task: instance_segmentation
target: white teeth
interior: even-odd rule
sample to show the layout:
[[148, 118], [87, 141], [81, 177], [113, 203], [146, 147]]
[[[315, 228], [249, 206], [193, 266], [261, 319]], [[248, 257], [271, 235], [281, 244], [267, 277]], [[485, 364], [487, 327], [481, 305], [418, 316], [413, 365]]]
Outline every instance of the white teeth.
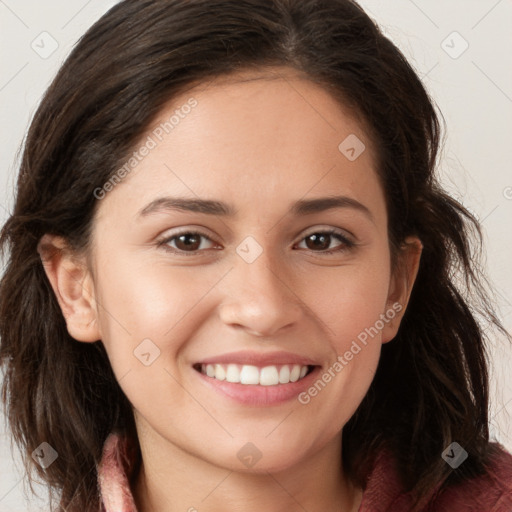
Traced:
[[259, 384], [259, 371], [257, 367], [249, 365], [244, 365], [240, 373], [240, 384], [250, 384], [254, 385]]
[[301, 367], [298, 365], [294, 365], [290, 373], [290, 380], [291, 382], [295, 382], [299, 379]]
[[201, 364], [201, 372], [209, 377], [233, 383], [240, 383], [246, 385], [253, 385], [272, 386], [280, 384], [285, 384], [296, 381], [304, 377], [308, 371], [308, 366], [298, 365], [287, 365], [277, 366], [273, 365], [260, 368], [253, 365], [244, 365], [230, 364], [226, 365], [218, 364]]
[[227, 381], [232, 383], [236, 383], [240, 382], [240, 372], [236, 364], [229, 364], [227, 367], [226, 375], [226, 379]]
[[268, 386], [273, 385], [277, 385], [279, 382], [279, 376], [277, 368], [274, 366], [269, 366], [261, 369], [260, 374], [260, 379], [259, 381], [260, 385]]
[[215, 367], [215, 378], [219, 380], [225, 380], [226, 376], [226, 373], [222, 365], [218, 364], [216, 364]]
[[290, 381], [290, 370], [289, 366], [285, 365], [281, 368], [281, 369], [279, 373], [279, 382], [283, 384], [284, 383], [289, 383]]

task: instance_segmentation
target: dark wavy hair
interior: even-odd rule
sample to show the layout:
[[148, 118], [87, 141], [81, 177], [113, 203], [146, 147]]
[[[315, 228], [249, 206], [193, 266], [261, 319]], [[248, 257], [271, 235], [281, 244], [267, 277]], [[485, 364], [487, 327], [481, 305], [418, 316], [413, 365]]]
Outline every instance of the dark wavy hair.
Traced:
[[[397, 337], [383, 346], [377, 373], [361, 405], [343, 429], [343, 464], [350, 477], [362, 487], [378, 452], [385, 447], [393, 451], [404, 486], [415, 496], [418, 510], [435, 491], [484, 472], [495, 447], [488, 439], [488, 376], [484, 329], [477, 317], [505, 332], [495, 313], [488, 285], [478, 263], [482, 240], [479, 223], [469, 211], [442, 190], [435, 174], [440, 143], [440, 122], [431, 99], [410, 64], [354, 0], [124, 0], [108, 11], [78, 42], [46, 92], [33, 119], [23, 148], [13, 212], [0, 232], [1, 255], [9, 254], [0, 284], [0, 355], [5, 374], [2, 393], [13, 438], [22, 450], [29, 478], [35, 470], [59, 497], [58, 510], [97, 510], [99, 504], [96, 469], [107, 434], [116, 429], [136, 438], [132, 408], [116, 381], [101, 341], [91, 344], [77, 342], [71, 337], [37, 251], [38, 242], [46, 232], [64, 237], [77, 253], [89, 252], [91, 227], [99, 202], [93, 193], [115, 174], [166, 102], [194, 85], [239, 71], [288, 65], [327, 89], [341, 104], [355, 112], [376, 147], [377, 165], [388, 207], [390, 248], [393, 256], [408, 235], [418, 235], [424, 247], [417, 279]], [[30, 453], [45, 440], [58, 451], [59, 459], [45, 470], [33, 462]], [[441, 458], [441, 452], [455, 440], [470, 454], [466, 462], [453, 471]]]

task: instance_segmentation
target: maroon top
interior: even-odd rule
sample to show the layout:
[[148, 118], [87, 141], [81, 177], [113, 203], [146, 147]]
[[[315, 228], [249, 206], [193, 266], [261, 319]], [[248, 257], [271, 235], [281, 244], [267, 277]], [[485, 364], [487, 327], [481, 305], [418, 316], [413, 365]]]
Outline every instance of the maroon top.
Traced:
[[[512, 512], [512, 455], [498, 444], [499, 453], [493, 457], [490, 468], [486, 474], [472, 479], [447, 489], [431, 500], [424, 512], [468, 512]], [[137, 512], [130, 487], [129, 480], [132, 471], [135, 454], [127, 439], [111, 434], [105, 442], [102, 459], [98, 468], [98, 477], [102, 508], [102, 512]], [[382, 452], [377, 458], [364, 490], [359, 512], [408, 512], [411, 508], [411, 500], [409, 495], [403, 492], [392, 456], [386, 452]]]

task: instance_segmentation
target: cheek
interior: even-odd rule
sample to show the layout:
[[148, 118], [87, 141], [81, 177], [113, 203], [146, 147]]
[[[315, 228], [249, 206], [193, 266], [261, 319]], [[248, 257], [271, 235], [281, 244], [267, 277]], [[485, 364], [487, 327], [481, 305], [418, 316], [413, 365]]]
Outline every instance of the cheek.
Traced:
[[139, 351], [148, 348], [142, 353], [159, 353], [173, 356], [180, 348], [180, 334], [186, 328], [190, 329], [191, 311], [199, 311], [198, 303], [213, 285], [206, 279], [201, 279], [201, 273], [183, 269], [174, 269], [153, 263], [152, 265], [142, 265], [135, 267], [107, 264], [100, 269], [97, 280], [100, 285], [97, 289], [99, 321], [102, 339], [110, 358], [115, 373], [119, 376], [131, 369], [139, 369], [140, 361], [136, 358]]
[[[118, 265], [104, 265], [104, 273], [99, 273], [98, 280], [101, 284], [99, 291], [99, 314], [102, 337], [113, 371], [123, 391], [137, 411], [152, 417], [156, 411], [174, 410], [190, 406], [190, 397], [182, 392], [182, 374], [176, 370], [176, 361], [200, 321], [199, 316], [205, 315], [205, 306], [201, 300], [219, 278], [214, 276], [209, 279], [196, 270], [172, 269], [168, 266], [152, 264], [129, 268]], [[187, 427], [192, 428], [193, 422]]]
[[326, 327], [327, 333], [339, 350], [344, 350], [347, 345], [361, 333], [373, 326], [379, 319], [381, 314], [385, 313], [389, 286], [389, 269], [388, 258], [371, 258], [362, 264], [353, 265], [337, 268], [333, 273], [317, 274], [315, 281], [315, 287], [310, 287], [309, 302], [314, 305], [315, 312], [322, 321]]
[[336, 268], [331, 272], [317, 273], [314, 288], [310, 282], [308, 303], [313, 305], [314, 312], [324, 327], [323, 331], [330, 345], [330, 361], [320, 378], [330, 390], [324, 393], [321, 381], [304, 396], [304, 403], [321, 393], [323, 397], [312, 407], [332, 407], [331, 412], [338, 417], [332, 426], [345, 423], [355, 411], [366, 393], [373, 379], [380, 358], [383, 322], [382, 315], [386, 314], [389, 283], [389, 260], [384, 251], [376, 251], [373, 257], [359, 260], [357, 264]]

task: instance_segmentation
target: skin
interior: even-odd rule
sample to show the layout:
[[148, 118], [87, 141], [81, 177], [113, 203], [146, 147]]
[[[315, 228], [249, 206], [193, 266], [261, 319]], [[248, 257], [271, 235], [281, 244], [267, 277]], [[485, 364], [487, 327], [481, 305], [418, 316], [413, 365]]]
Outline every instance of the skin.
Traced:
[[[340, 463], [342, 429], [363, 399], [374, 377], [382, 345], [395, 337], [418, 269], [421, 242], [411, 238], [398, 255], [404, 263], [400, 271], [392, 274], [384, 194], [376, 173], [373, 145], [358, 122], [324, 90], [286, 67], [263, 73], [239, 73], [190, 90], [169, 102], [147, 134], [193, 96], [199, 104], [100, 202], [94, 224], [92, 249], [88, 257], [69, 252], [63, 239], [46, 234], [39, 248], [71, 335], [80, 342], [103, 341], [116, 376], [133, 406], [144, 463], [133, 491], [140, 511], [230, 510], [259, 511], [357, 511], [363, 493], [346, 477]], [[238, 404], [205, 387], [191, 364], [209, 357], [246, 348], [264, 353], [283, 350], [310, 357], [327, 370], [363, 330], [372, 326], [396, 302], [404, 307], [307, 405], [293, 399], [281, 405], [262, 407]], [[230, 204], [238, 212], [234, 218], [168, 209], [139, 218], [138, 212], [161, 196], [212, 199]], [[335, 192], [364, 204], [370, 215], [349, 206], [300, 216], [288, 213], [294, 201], [330, 196]], [[159, 242], [196, 227], [206, 234], [193, 256], [167, 252]], [[367, 147], [355, 161], [349, 161], [337, 147], [349, 134], [355, 134]], [[147, 337], [161, 350], [158, 358], [147, 367], [134, 356], [134, 349]], [[262, 248], [260, 257], [248, 264], [235, 250], [247, 236], [252, 236]], [[335, 228], [356, 244], [350, 248], [332, 236], [318, 249], [308, 235]], [[250, 469], [242, 464], [236, 454], [249, 441], [260, 450], [262, 458]], [[175, 237], [166, 246], [186, 251]], [[321, 252], [342, 247], [330, 256]]]

